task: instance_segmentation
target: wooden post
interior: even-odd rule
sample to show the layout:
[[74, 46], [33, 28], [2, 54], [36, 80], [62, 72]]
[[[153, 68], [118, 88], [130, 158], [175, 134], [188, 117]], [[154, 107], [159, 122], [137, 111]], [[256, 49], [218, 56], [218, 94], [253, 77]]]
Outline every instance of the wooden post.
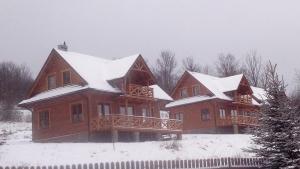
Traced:
[[136, 131], [134, 132], [133, 133], [134, 141], [137, 142], [141, 141], [140, 140], [140, 132]]
[[128, 101], [126, 97], [125, 100], [125, 115], [128, 115]]
[[113, 143], [118, 142], [118, 131], [115, 129], [113, 129], [112, 132], [112, 141]]
[[238, 125], [236, 124], [234, 124], [233, 127], [234, 134], [238, 134], [239, 132]]

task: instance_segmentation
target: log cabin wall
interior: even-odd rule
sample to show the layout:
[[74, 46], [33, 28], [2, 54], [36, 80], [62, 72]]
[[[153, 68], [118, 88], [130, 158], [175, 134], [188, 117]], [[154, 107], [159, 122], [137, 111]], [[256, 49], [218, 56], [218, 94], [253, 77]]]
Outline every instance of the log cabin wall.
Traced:
[[63, 71], [67, 71], [66, 70], [70, 71], [71, 80], [71, 84], [75, 84], [80, 85], [85, 83], [85, 81], [68, 65], [61, 57], [57, 56], [58, 54], [54, 52], [52, 52], [49, 57], [51, 57], [45, 68], [43, 72], [41, 72], [41, 76], [40, 76], [38, 81], [32, 92], [30, 97], [42, 92], [48, 90], [47, 77], [50, 75], [55, 75], [56, 77], [56, 87], [60, 87], [63, 86], [63, 82], [62, 79], [63, 79], [62, 75]]
[[186, 97], [192, 97], [193, 95], [193, 87], [195, 86], [199, 86], [200, 91], [200, 95], [212, 95], [212, 93], [203, 85], [188, 73], [186, 73], [181, 81], [181, 82], [176, 88], [172, 95], [172, 98], [175, 100], [181, 99], [181, 90], [185, 88], [187, 89], [188, 96]]
[[[32, 122], [32, 127], [33, 141], [42, 142], [47, 142], [51, 141], [55, 142], [68, 141], [88, 141], [88, 111], [87, 104], [88, 106], [87, 100], [84, 95], [80, 94], [74, 94], [72, 95], [58, 98], [47, 101], [41, 102], [37, 104], [33, 105]], [[83, 111], [83, 121], [78, 123], [73, 123], [71, 113], [71, 105], [76, 103], [81, 103]], [[44, 111], [49, 111], [49, 128], [43, 130], [39, 125], [39, 112]]]
[[[215, 122], [216, 114], [215, 101], [206, 101], [208, 102], [203, 102], [199, 103], [189, 104], [176, 107], [170, 108], [170, 115], [172, 119], [176, 118], [176, 114], [178, 113], [182, 113], [183, 115], [183, 132], [186, 133], [215, 133], [216, 127]], [[209, 113], [211, 119], [207, 120], [203, 120], [201, 116], [201, 113], [203, 109], [207, 109]]]

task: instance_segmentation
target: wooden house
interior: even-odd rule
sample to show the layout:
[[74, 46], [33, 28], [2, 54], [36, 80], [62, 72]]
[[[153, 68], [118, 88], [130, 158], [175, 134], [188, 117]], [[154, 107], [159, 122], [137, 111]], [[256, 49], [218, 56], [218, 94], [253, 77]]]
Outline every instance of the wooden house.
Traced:
[[166, 107], [170, 112], [170, 117], [183, 121], [183, 133], [239, 133], [244, 132], [246, 128], [257, 125], [257, 117], [260, 110], [260, 106], [264, 97], [264, 91], [263, 89], [250, 86], [248, 81], [243, 74], [222, 78], [212, 76], [199, 73], [186, 71], [179, 80], [171, 95], [174, 101], [166, 105]]
[[156, 83], [152, 73], [140, 54], [122, 58], [111, 60], [63, 50], [53, 49], [47, 59], [36, 79], [28, 95], [27, 99], [22, 101], [19, 105], [32, 111], [32, 136], [33, 141], [41, 142], [82, 141], [132, 141], [155, 140], [160, 138], [164, 134], [176, 134], [180, 139], [182, 131], [182, 124], [179, 120], [160, 118], [160, 112], [163, 112], [165, 104], [173, 99], [161, 89]]

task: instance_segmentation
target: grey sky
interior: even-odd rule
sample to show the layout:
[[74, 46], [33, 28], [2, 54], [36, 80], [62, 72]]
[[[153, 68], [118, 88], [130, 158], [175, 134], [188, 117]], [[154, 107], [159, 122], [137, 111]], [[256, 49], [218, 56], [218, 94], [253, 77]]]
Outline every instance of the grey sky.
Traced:
[[266, 60], [271, 59], [274, 63], [278, 63], [280, 71], [291, 85], [294, 73], [300, 62], [300, 1], [252, 0], [223, 0], [184, 0], [180, 1], [172, 0], [152, 0], [146, 1], [142, 0], [98, 1], [79, 1], [73, 0], [65, 1], [59, 0], [35, 1], [29, 0], [25, 1], [15, 0], [0, 0], [0, 61], [9, 60], [28, 64], [36, 75], [52, 48], [63, 41], [67, 41], [71, 51], [79, 52], [104, 57], [120, 57], [140, 53], [153, 63], [162, 49], [168, 49], [175, 52], [178, 60], [191, 55], [197, 58], [200, 64], [212, 64], [219, 53], [233, 53], [236, 57], [241, 58], [251, 49], [255, 49]]

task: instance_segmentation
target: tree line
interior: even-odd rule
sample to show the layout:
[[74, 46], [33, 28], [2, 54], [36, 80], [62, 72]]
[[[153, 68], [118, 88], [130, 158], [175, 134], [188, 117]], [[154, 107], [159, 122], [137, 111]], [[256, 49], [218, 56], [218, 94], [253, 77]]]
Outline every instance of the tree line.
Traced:
[[27, 66], [23, 64], [19, 65], [12, 62], [0, 62], [0, 120], [11, 120], [12, 118], [12, 111], [18, 103], [26, 97], [26, 94], [28, 90], [33, 82], [32, 74], [30, 70]]
[[181, 66], [177, 61], [175, 53], [171, 51], [162, 51], [159, 57], [152, 68], [152, 70], [156, 78], [158, 83], [167, 93], [171, 93], [172, 90], [176, 84], [177, 81], [185, 70], [207, 74], [222, 77], [226, 77], [243, 73], [248, 80], [251, 86], [266, 88], [266, 80], [267, 64], [255, 50], [251, 50], [253, 51], [248, 52], [244, 58], [243, 56], [243, 60], [238, 60], [234, 55], [230, 53], [226, 54], [220, 54], [217, 58], [212, 65], [201, 65], [194, 56], [189, 56], [181, 60]]

